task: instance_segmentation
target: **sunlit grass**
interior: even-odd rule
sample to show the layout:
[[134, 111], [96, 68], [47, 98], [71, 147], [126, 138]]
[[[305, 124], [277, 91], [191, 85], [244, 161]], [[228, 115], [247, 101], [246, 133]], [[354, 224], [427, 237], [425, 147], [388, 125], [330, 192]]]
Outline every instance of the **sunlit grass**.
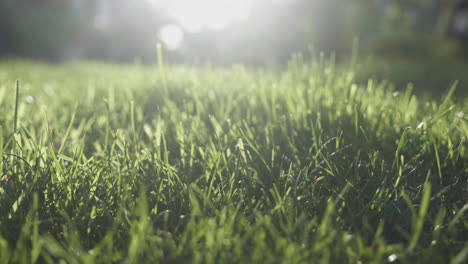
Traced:
[[[440, 101], [423, 100], [413, 95], [411, 89], [397, 93], [382, 83], [370, 81], [364, 86], [356, 85], [353, 70], [336, 70], [333, 62], [322, 59], [307, 65], [298, 56], [291, 61], [287, 70], [280, 74], [237, 67], [231, 69], [174, 67], [118, 66], [95, 63], [83, 63], [55, 66], [11, 60], [0, 64], [0, 139], [2, 155], [0, 189], [0, 263], [56, 263], [63, 259], [66, 263], [156, 263], [160, 262], [219, 263], [381, 263], [397, 261], [407, 263], [465, 263], [468, 252], [468, 205], [467, 100], [448, 97]], [[15, 79], [20, 79], [20, 98], [15, 108]]]

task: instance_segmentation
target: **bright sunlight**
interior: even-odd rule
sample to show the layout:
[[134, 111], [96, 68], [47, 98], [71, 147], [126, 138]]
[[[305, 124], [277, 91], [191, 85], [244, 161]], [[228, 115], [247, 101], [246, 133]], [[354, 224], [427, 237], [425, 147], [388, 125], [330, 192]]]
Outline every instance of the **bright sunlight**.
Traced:
[[251, 1], [245, 0], [200, 0], [196, 1], [190, 0], [174, 0], [167, 3], [168, 14], [179, 22], [184, 29], [189, 32], [198, 32], [204, 30], [222, 30], [234, 23], [246, 19], [249, 15]]

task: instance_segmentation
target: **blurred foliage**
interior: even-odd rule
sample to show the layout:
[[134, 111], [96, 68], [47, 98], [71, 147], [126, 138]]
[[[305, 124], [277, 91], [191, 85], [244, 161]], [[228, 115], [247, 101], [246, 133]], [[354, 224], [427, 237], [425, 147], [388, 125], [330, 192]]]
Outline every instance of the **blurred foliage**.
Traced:
[[11, 1], [0, 2], [0, 33], [2, 36], [0, 43], [1, 52], [13, 55], [19, 55], [45, 59], [58, 59], [63, 57], [66, 51], [67, 46], [71, 46], [74, 34], [81, 28], [81, 21], [73, 14], [72, 10], [65, 8], [67, 6], [44, 7], [40, 5], [32, 5], [24, 1], [13, 2]]
[[463, 51], [462, 45], [452, 39], [447, 39], [440, 41], [434, 41], [430, 36], [422, 35], [413, 35], [411, 36], [393, 36], [381, 38], [367, 42], [365, 48], [371, 53], [380, 57], [395, 58], [420, 59], [429, 58], [457, 59]]
[[[426, 57], [461, 58], [464, 53], [463, 43], [449, 35], [454, 11], [462, 7], [449, 0], [354, 0], [350, 1], [330, 0], [301, 0], [281, 1], [255, 0], [253, 6], [253, 15], [246, 21], [230, 27], [222, 31], [207, 31], [195, 34], [187, 33], [184, 47], [177, 51], [166, 51], [168, 61], [181, 62], [202, 62], [207, 61], [223, 64], [229, 64], [239, 62], [257, 65], [283, 65], [290, 57], [292, 53], [306, 53], [311, 45], [324, 52], [335, 52], [339, 58], [346, 58], [351, 52], [354, 38], [360, 38], [361, 50], [377, 56], [420, 59]], [[177, 23], [162, 11], [150, 8], [148, 1], [99, 1], [82, 0], [72, 1], [43, 0], [39, 1], [25, 0], [14, 1], [8, 0], [0, 0], [0, 55], [24, 56], [43, 59], [60, 60], [74, 58], [86, 58], [125, 61], [132, 61], [139, 58], [144, 61], [154, 60], [154, 46], [158, 41], [157, 32], [164, 24]], [[102, 2], [111, 6], [106, 23], [102, 23], [96, 11]], [[88, 8], [77, 13], [72, 10], [77, 3]]]
[[417, 93], [421, 95], [426, 95], [435, 98], [445, 96], [453, 84], [458, 80], [458, 83], [455, 95], [461, 98], [468, 96], [468, 66], [463, 62], [458, 62], [442, 58], [422, 59], [395, 58], [384, 60], [378, 57], [368, 57], [367, 59], [363, 59], [356, 69], [356, 79], [359, 83], [364, 84], [370, 79], [382, 81], [388, 81], [398, 91], [403, 91], [410, 87]]

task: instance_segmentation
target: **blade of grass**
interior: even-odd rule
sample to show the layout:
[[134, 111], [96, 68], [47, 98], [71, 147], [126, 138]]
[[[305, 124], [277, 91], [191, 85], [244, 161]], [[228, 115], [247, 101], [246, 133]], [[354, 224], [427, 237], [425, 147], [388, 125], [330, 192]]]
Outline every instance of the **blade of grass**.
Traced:
[[452, 231], [455, 225], [462, 217], [467, 210], [468, 212], [468, 203], [467, 203], [459, 210], [450, 222], [448, 226], [448, 230], [451, 231]]
[[162, 46], [159, 42], [157, 45], [157, 53], [158, 67], [161, 80], [162, 79], [163, 90], [167, 96], [168, 94], [167, 79], [164, 66], [163, 53]]
[[451, 262], [451, 264], [462, 264], [467, 262], [465, 262], [468, 258], [468, 244], [465, 245], [465, 246], [457, 255]]
[[16, 92], [15, 105], [14, 116], [13, 133], [17, 133], [18, 116], [19, 100], [19, 95], [20, 89], [19, 80], [16, 80]]
[[412, 250], [416, 247], [420, 237], [423, 228], [424, 222], [427, 212], [429, 206], [431, 191], [431, 184], [427, 182], [424, 186], [423, 195], [421, 203], [418, 217], [416, 220], [412, 238], [410, 242], [409, 249]]
[[61, 144], [57, 153], [60, 154], [61, 154], [62, 151], [68, 138], [74, 122], [78, 106], [78, 104], [76, 104], [75, 108], [72, 114], [72, 117], [70, 121], [69, 125], [61, 143]]
[[[16, 94], [15, 103], [14, 118], [12, 142], [12, 152], [13, 154], [17, 154], [17, 139], [16, 135], [17, 131], [18, 117], [19, 99], [19, 95], [20, 89], [19, 80], [16, 80]], [[15, 173], [17, 169], [17, 164], [15, 164], [14, 169]]]
[[439, 113], [442, 112], [446, 111], [449, 107], [449, 106], [452, 102], [452, 98], [458, 86], [459, 82], [460, 81], [455, 81], [451, 87], [446, 97], [442, 103], [439, 108]]
[[442, 177], [441, 164], [439, 155], [438, 148], [436, 143], [434, 143], [434, 148], [437, 164], [438, 172], [440, 183], [441, 185], [442, 183]]
[[0, 177], [3, 172], [3, 128], [4, 127], [0, 126]]

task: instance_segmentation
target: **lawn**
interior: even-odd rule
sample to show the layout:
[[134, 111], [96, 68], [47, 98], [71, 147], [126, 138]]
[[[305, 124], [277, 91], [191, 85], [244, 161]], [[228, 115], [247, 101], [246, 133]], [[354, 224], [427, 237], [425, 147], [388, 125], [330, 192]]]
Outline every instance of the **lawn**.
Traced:
[[[443, 98], [430, 99], [413, 94], [412, 89], [396, 91], [384, 81], [357, 82], [353, 66], [342, 68], [324, 58], [306, 64], [296, 56], [282, 73], [237, 66], [229, 68], [168, 66], [116, 65], [88, 62], [54, 65], [23, 61], [5, 61], [0, 63], [0, 263], [444, 263], [463, 264], [468, 260], [468, 99], [454, 96], [456, 86], [445, 90]], [[19, 79], [19, 95], [14, 84]]]

